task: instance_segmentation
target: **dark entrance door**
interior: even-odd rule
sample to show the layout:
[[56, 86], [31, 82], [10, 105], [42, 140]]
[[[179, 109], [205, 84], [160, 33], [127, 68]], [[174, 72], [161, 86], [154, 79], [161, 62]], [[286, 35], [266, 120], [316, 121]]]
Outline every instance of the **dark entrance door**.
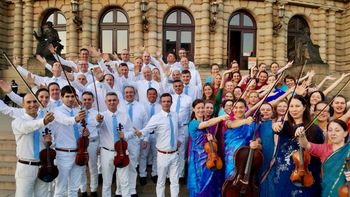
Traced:
[[231, 30], [229, 33], [229, 44], [230, 42], [229, 49], [229, 60], [228, 65], [234, 60], [235, 60], [240, 64], [238, 65], [243, 65], [243, 63], [239, 60], [242, 60], [241, 55], [241, 32], [239, 31], [235, 31]]

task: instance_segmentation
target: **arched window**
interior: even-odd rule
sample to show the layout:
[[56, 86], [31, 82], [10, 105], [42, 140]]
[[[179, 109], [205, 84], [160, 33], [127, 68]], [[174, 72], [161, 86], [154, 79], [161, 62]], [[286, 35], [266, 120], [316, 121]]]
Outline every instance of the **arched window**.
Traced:
[[241, 10], [234, 13], [231, 17], [229, 21], [228, 30], [228, 66], [235, 59], [239, 64], [241, 69], [248, 69], [248, 57], [256, 57], [256, 24], [254, 18], [248, 13]]
[[61, 53], [64, 54], [66, 53], [66, 41], [67, 37], [66, 26], [66, 19], [62, 12], [59, 10], [55, 10], [51, 12], [50, 12], [45, 16], [41, 26], [42, 26], [47, 22], [52, 22], [53, 24], [53, 28], [56, 29], [60, 38], [61, 42], [60, 42], [64, 47]]
[[[300, 45], [303, 44], [299, 41], [307, 34], [308, 35], [310, 34], [310, 30], [307, 22], [302, 16], [298, 15], [296, 15], [291, 18], [288, 24], [288, 45], [287, 43], [288, 48], [287, 52], [288, 58], [288, 60], [293, 60], [298, 57], [303, 55], [304, 54], [299, 54], [302, 50]], [[299, 63], [301, 62], [296, 62]]]
[[129, 34], [129, 27], [127, 13], [126, 15], [125, 11], [119, 8], [113, 8], [106, 11], [102, 16], [99, 23], [100, 35], [100, 47], [104, 53], [111, 53], [115, 52], [120, 53], [124, 49], [128, 49], [129, 45], [128, 46]]
[[163, 25], [164, 25], [163, 36], [163, 56], [165, 57], [168, 52], [173, 52], [177, 54], [180, 48], [186, 49], [188, 58], [193, 61], [194, 53], [194, 22], [193, 18], [189, 12], [183, 9], [179, 8], [180, 9], [175, 9], [170, 11], [165, 15]]

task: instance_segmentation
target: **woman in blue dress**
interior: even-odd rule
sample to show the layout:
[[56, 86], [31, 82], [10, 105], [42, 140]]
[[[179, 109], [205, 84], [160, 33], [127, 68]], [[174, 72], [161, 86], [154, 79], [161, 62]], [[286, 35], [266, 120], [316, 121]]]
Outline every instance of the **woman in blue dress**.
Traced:
[[[301, 196], [310, 197], [308, 196], [316, 197], [321, 195], [320, 175], [321, 171], [321, 163], [319, 158], [311, 156], [311, 161], [308, 167], [312, 174], [314, 179], [313, 185], [309, 187], [299, 186], [293, 184], [290, 179], [291, 174], [295, 167], [292, 157], [293, 153], [299, 149], [297, 141], [294, 137], [295, 135], [295, 130], [299, 127], [308, 125], [311, 120], [308, 106], [306, 101], [302, 96], [294, 95], [291, 100], [288, 112], [287, 120], [282, 125], [282, 122], [277, 122], [273, 124], [273, 130], [279, 134], [279, 140], [277, 146], [275, 157], [275, 161], [267, 177], [266, 181], [271, 181], [267, 184], [274, 184], [274, 192], [270, 192], [269, 196]], [[318, 144], [322, 144], [324, 141], [323, 135], [321, 130], [317, 125], [312, 125], [310, 129], [307, 132], [306, 136], [309, 141]]]
[[234, 175], [234, 154], [236, 150], [242, 146], [249, 145], [250, 140], [252, 139], [253, 131], [255, 127], [255, 123], [253, 123], [253, 118], [249, 117], [245, 120], [245, 113], [247, 105], [244, 99], [238, 99], [233, 109], [234, 117], [235, 115], [235, 120], [226, 122], [227, 129], [224, 134], [224, 138], [225, 170], [225, 180], [229, 179], [230, 177]]
[[189, 124], [189, 133], [192, 140], [190, 151], [187, 186], [189, 191], [189, 196], [194, 197], [214, 197], [220, 196], [221, 190], [221, 185], [223, 181], [220, 180], [220, 174], [218, 170], [212, 169], [208, 169], [206, 166], [206, 161], [208, 156], [204, 149], [204, 145], [209, 140], [213, 140], [214, 133], [211, 133], [206, 129], [220, 122], [221, 121], [226, 120], [230, 117], [227, 115], [221, 116], [204, 121], [205, 114], [204, 105], [204, 100], [198, 99], [193, 102], [192, 106], [193, 110], [192, 116], [192, 120]]

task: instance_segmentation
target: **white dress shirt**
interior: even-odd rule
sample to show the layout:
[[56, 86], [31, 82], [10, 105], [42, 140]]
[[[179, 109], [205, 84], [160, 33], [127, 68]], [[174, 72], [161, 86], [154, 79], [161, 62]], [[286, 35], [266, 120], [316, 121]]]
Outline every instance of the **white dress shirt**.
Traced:
[[144, 103], [148, 101], [147, 96], [147, 91], [149, 88], [149, 82], [151, 82], [150, 85], [151, 87], [156, 89], [158, 94], [158, 99], [160, 94], [161, 95], [163, 91], [162, 87], [161, 86], [158, 82], [154, 81], [155, 80], [148, 81], [144, 79], [142, 80], [138, 80], [140, 81], [135, 82], [128, 80], [128, 84], [133, 86], [137, 89], [138, 97], [138, 101], [142, 103]]
[[115, 113], [112, 113], [112, 112], [108, 110], [101, 113], [102, 116], [103, 114], [103, 122], [98, 125], [99, 130], [100, 142], [100, 146], [106, 148], [110, 150], [114, 150], [114, 146], [115, 142], [114, 142], [113, 121], [113, 114], [115, 114], [116, 114], [117, 118], [118, 126], [120, 122], [123, 126], [124, 138], [126, 140], [133, 138], [135, 138], [135, 136], [132, 130], [132, 125], [130, 120], [125, 113], [117, 110]]
[[171, 118], [174, 126], [175, 145], [176, 147], [178, 141], [182, 143], [184, 142], [184, 134], [178, 129], [180, 125], [177, 123], [179, 123], [177, 114], [174, 112], [169, 112], [169, 113], [162, 110], [158, 113], [156, 115], [152, 116], [150, 120], [147, 124], [146, 127], [141, 130], [142, 134], [143, 135], [147, 135], [150, 133], [154, 132], [156, 136], [156, 148], [162, 151], [174, 151], [178, 148], [173, 148], [170, 143], [171, 137], [171, 131], [168, 114], [171, 114]]
[[55, 120], [52, 124], [52, 130], [55, 141], [55, 147], [57, 148], [70, 149], [76, 149], [77, 147], [77, 140], [75, 137], [74, 124], [77, 124], [79, 128], [79, 133], [81, 136], [82, 130], [82, 128], [80, 124], [75, 122], [75, 118], [70, 115], [70, 114], [73, 109], [73, 114], [75, 117], [78, 112], [79, 112], [79, 108], [71, 108], [67, 107], [64, 103], [61, 106], [54, 109], [54, 112]]
[[98, 130], [97, 125], [98, 127], [98, 122], [96, 121], [96, 117], [98, 113], [97, 111], [91, 108], [92, 109], [86, 110], [86, 117], [87, 115], [86, 124], [87, 124], [86, 127], [88, 128], [89, 132], [90, 133], [89, 138], [94, 138], [98, 137]]
[[25, 110], [23, 108], [19, 108], [11, 107], [7, 105], [1, 100], [0, 101], [0, 113], [4, 114], [5, 115], [9, 116], [14, 119], [21, 116], [25, 113]]
[[183, 126], [188, 124], [190, 120], [192, 109], [192, 99], [191, 97], [186, 95], [183, 93], [180, 95], [176, 94], [172, 94], [172, 100], [173, 102], [170, 110], [176, 113], [176, 108], [178, 100], [178, 97], [181, 96], [180, 101], [180, 106], [178, 115], [179, 117], [179, 122], [180, 126]]
[[[192, 102], [197, 99], [199, 99], [203, 96], [199, 94], [201, 93], [200, 92], [199, 87], [195, 86], [194, 86], [191, 84], [184, 84], [184, 86], [183, 93], [189, 96], [192, 98]], [[188, 87], [188, 93], [186, 94], [186, 87]]]
[[141, 129], [145, 127], [148, 121], [147, 113], [143, 105], [140, 103], [134, 100], [134, 101], [130, 103], [126, 101], [126, 108], [128, 113], [129, 111], [129, 107], [132, 103], [132, 120], [130, 116], [129, 119], [131, 120], [133, 127], [138, 128], [136, 129]]
[[34, 146], [33, 135], [35, 130], [39, 129], [40, 133], [40, 146], [39, 150], [41, 150], [45, 147], [44, 145], [44, 141], [41, 133], [43, 130], [45, 125], [44, 124], [43, 118], [37, 118], [39, 117], [34, 118], [26, 113], [25, 113], [18, 117], [16, 119], [12, 121], [12, 127], [16, 140], [16, 155], [18, 159], [28, 160], [33, 161], [35, 160], [34, 155]]

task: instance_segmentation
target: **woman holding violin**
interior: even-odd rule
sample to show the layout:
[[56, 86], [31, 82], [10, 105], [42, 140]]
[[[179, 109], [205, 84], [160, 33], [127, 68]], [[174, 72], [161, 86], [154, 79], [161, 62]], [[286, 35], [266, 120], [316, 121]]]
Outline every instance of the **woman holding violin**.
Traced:
[[[301, 95], [296, 95], [291, 98], [288, 111], [286, 122], [277, 122], [273, 124], [273, 131], [279, 134], [279, 139], [275, 155], [275, 161], [268, 175], [267, 180], [271, 180], [274, 181], [268, 184], [274, 184], [274, 191], [270, 191], [270, 196], [320, 196], [321, 194], [320, 175], [321, 163], [318, 157], [310, 156], [298, 145], [298, 142], [295, 138], [295, 133], [297, 128], [309, 124], [311, 120], [309, 112], [309, 108], [305, 99]], [[318, 126], [312, 124], [305, 137], [311, 142], [315, 144], [323, 144], [324, 142], [322, 131]], [[296, 180], [295, 177], [300, 178], [300, 180]], [[306, 180], [309, 180], [308, 184], [306, 184]]]
[[312, 155], [321, 159], [321, 161], [323, 164], [323, 175], [321, 184], [322, 188], [322, 196], [338, 196], [338, 189], [347, 182], [344, 175], [344, 171], [348, 171], [349, 169], [344, 168], [344, 164], [350, 156], [350, 146], [347, 142], [348, 137], [347, 126], [345, 122], [341, 120], [337, 119], [330, 122], [327, 127], [328, 143], [320, 144], [316, 144], [309, 142], [306, 136], [307, 131], [305, 131], [303, 127], [300, 127], [296, 130], [295, 135], [298, 139], [300, 146], [304, 148]]
[[209, 197], [216, 196], [220, 196], [221, 190], [221, 184], [219, 171], [222, 167], [222, 161], [220, 157], [216, 154], [217, 149], [217, 145], [214, 139], [215, 133], [210, 132], [208, 128], [215, 125], [223, 120], [227, 120], [230, 116], [225, 115], [207, 120], [205, 122], [205, 117], [204, 100], [198, 99], [193, 102], [192, 107], [193, 112], [192, 115], [192, 120], [189, 124], [189, 134], [192, 140], [190, 151], [188, 173], [188, 182], [189, 196], [193, 197], [196, 196], [205, 196]]

